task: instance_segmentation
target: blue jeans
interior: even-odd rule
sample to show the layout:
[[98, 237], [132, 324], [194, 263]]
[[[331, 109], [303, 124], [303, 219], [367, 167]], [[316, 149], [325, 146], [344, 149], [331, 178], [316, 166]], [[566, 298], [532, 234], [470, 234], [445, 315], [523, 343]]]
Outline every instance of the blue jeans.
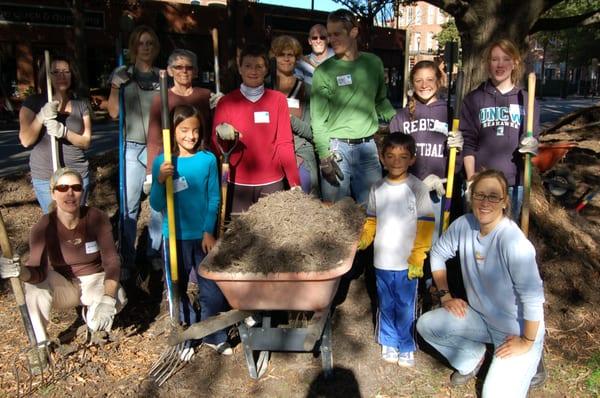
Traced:
[[511, 218], [518, 224], [520, 224], [520, 213], [522, 205], [523, 199], [523, 186], [508, 186], [508, 195], [510, 199], [511, 207]]
[[380, 164], [376, 144], [373, 139], [365, 143], [355, 144], [349, 144], [333, 138], [330, 141], [330, 150], [339, 154], [342, 159], [338, 164], [344, 175], [344, 178], [337, 187], [332, 185], [323, 177], [321, 187], [323, 200], [333, 202], [338, 201], [346, 197], [353, 197], [358, 204], [366, 207], [371, 186], [380, 179], [382, 178], [382, 170]]
[[430, 197], [434, 213], [435, 221], [434, 232], [432, 238], [432, 245], [436, 242], [439, 236], [440, 236], [443, 218], [442, 209], [445, 202], [445, 196], [439, 197], [436, 191], [430, 191]]
[[[123, 221], [123, 233], [121, 245], [121, 252], [123, 259], [121, 270], [121, 280], [126, 280], [132, 277], [136, 273], [135, 268], [136, 251], [135, 244], [137, 233], [137, 223], [143, 191], [143, 184], [146, 177], [146, 145], [128, 141], [125, 144], [125, 188], [126, 192], [125, 217]], [[158, 256], [157, 252], [160, 248], [162, 237], [162, 214], [150, 208], [150, 220], [148, 226], [148, 230], [150, 239], [149, 250], [149, 256]]]
[[[463, 375], [472, 372], [483, 358], [486, 351], [486, 344], [493, 344], [495, 349], [506, 340], [507, 334], [494, 329], [487, 324], [480, 314], [474, 311], [471, 307], [467, 307], [465, 318], [458, 318], [442, 307], [426, 313], [417, 320], [417, 329], [420, 335], [441, 354], [445, 357], [454, 368]], [[499, 397], [526, 397], [530, 382], [536, 371], [543, 349], [544, 323], [540, 322], [537, 335], [534, 344], [528, 352], [521, 355], [503, 359], [499, 358], [494, 355], [484, 383], [482, 398]]]
[[[50, 180], [47, 180], [32, 178], [32, 183], [36, 197], [44, 214], [49, 213], [49, 207], [53, 200], [52, 199], [50, 189]], [[89, 177], [85, 177], [83, 180], [83, 186], [84, 190], [81, 199], [81, 206], [86, 204], [89, 191]]]
[[401, 353], [412, 352], [416, 350], [416, 346], [413, 333], [413, 326], [415, 318], [415, 310], [417, 291], [417, 283], [418, 279], [408, 280], [408, 270], [394, 271], [375, 269], [376, 283], [378, 299], [377, 328], [378, 343], [385, 346], [396, 347]]

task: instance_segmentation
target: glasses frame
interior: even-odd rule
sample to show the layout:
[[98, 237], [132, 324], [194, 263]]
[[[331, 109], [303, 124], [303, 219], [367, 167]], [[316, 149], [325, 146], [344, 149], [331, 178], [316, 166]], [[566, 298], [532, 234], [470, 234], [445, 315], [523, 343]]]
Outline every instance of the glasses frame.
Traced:
[[[506, 197], [497, 197], [496, 194], [486, 195], [482, 193], [474, 192], [472, 194], [472, 199], [475, 200], [482, 202], [486, 200], [490, 203], [497, 204], [502, 202]], [[494, 200], [491, 199], [494, 198]]]
[[322, 41], [324, 41], [328, 39], [328, 37], [326, 36], [311, 36], [311, 40], [314, 41], [318, 40], [319, 38]]
[[170, 67], [174, 70], [180, 72], [191, 72], [195, 70], [194, 66], [192, 65], [171, 65]]
[[73, 191], [78, 193], [83, 191], [83, 186], [80, 182], [76, 184], [70, 184], [72, 185], [66, 184], [58, 184], [54, 186], [53, 191], [57, 191], [63, 193], [67, 193], [71, 188]]

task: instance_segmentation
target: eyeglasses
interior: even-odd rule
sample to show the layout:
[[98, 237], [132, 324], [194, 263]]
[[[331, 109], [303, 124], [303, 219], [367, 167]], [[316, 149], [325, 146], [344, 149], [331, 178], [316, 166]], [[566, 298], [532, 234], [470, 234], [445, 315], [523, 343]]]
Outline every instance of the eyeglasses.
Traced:
[[312, 35], [311, 40], [315, 41], [319, 39], [323, 41], [327, 39], [327, 36], [313, 36]]
[[190, 65], [173, 65], [171, 66], [174, 70], [179, 71], [193, 71], [194, 69], [194, 67]]
[[504, 198], [495, 194], [486, 195], [482, 193], [473, 192], [472, 197], [474, 200], [481, 201], [488, 200], [488, 202], [496, 204], [501, 202]]
[[83, 188], [82, 184], [75, 184], [71, 185], [65, 184], [59, 184], [54, 187], [54, 190], [64, 193], [68, 192], [69, 189], [71, 189], [75, 192], [82, 192]]
[[54, 70], [56, 71], [51, 71], [50, 74], [54, 76], [60, 75], [65, 76], [69, 76], [71, 73], [71, 71], [67, 70]]

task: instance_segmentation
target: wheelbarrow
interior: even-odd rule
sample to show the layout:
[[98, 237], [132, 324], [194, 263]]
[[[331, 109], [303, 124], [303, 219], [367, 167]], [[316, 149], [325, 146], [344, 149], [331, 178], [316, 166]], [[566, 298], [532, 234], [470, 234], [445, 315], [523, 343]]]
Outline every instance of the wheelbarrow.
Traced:
[[[325, 378], [331, 375], [333, 365], [331, 319], [332, 312], [331, 305], [342, 276], [350, 270], [356, 250], [355, 245], [350, 255], [333, 268], [325, 271], [312, 272], [260, 273], [237, 273], [208, 271], [201, 266], [200, 275], [216, 282], [233, 309], [192, 325], [183, 332], [174, 333], [167, 339], [171, 346], [190, 339], [200, 339], [226, 327], [237, 325], [249, 372], [251, 378], [258, 379], [267, 371], [270, 351], [299, 352], [311, 352], [320, 354]], [[273, 318], [274, 311], [306, 311], [313, 314], [306, 324], [301, 327], [290, 325], [274, 325]], [[213, 249], [204, 262], [217, 251]]]
[[536, 166], [540, 173], [543, 173], [542, 180], [545, 187], [549, 190], [551, 194], [557, 197], [563, 197], [568, 193], [574, 192], [576, 187], [576, 182], [570, 170], [565, 167], [555, 168], [556, 164], [563, 159], [570, 150], [577, 147], [577, 143], [571, 142], [559, 142], [555, 143], [546, 143], [540, 144], [538, 154], [532, 160], [533, 165]]

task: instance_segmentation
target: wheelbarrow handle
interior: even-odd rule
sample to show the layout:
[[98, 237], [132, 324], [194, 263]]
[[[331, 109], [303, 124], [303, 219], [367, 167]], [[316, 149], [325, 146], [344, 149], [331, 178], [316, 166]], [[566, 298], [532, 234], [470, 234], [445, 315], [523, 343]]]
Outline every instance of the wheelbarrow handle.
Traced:
[[234, 141], [229, 150], [225, 151], [222, 147], [217, 140], [216, 143], [222, 155], [223, 159], [221, 170], [221, 203], [219, 215], [219, 232], [218, 236], [219, 238], [223, 236], [225, 229], [225, 222], [227, 201], [228, 185], [228, 178], [230, 169], [229, 162], [230, 156], [237, 146], [239, 142], [239, 133], [235, 131], [235, 137]]

